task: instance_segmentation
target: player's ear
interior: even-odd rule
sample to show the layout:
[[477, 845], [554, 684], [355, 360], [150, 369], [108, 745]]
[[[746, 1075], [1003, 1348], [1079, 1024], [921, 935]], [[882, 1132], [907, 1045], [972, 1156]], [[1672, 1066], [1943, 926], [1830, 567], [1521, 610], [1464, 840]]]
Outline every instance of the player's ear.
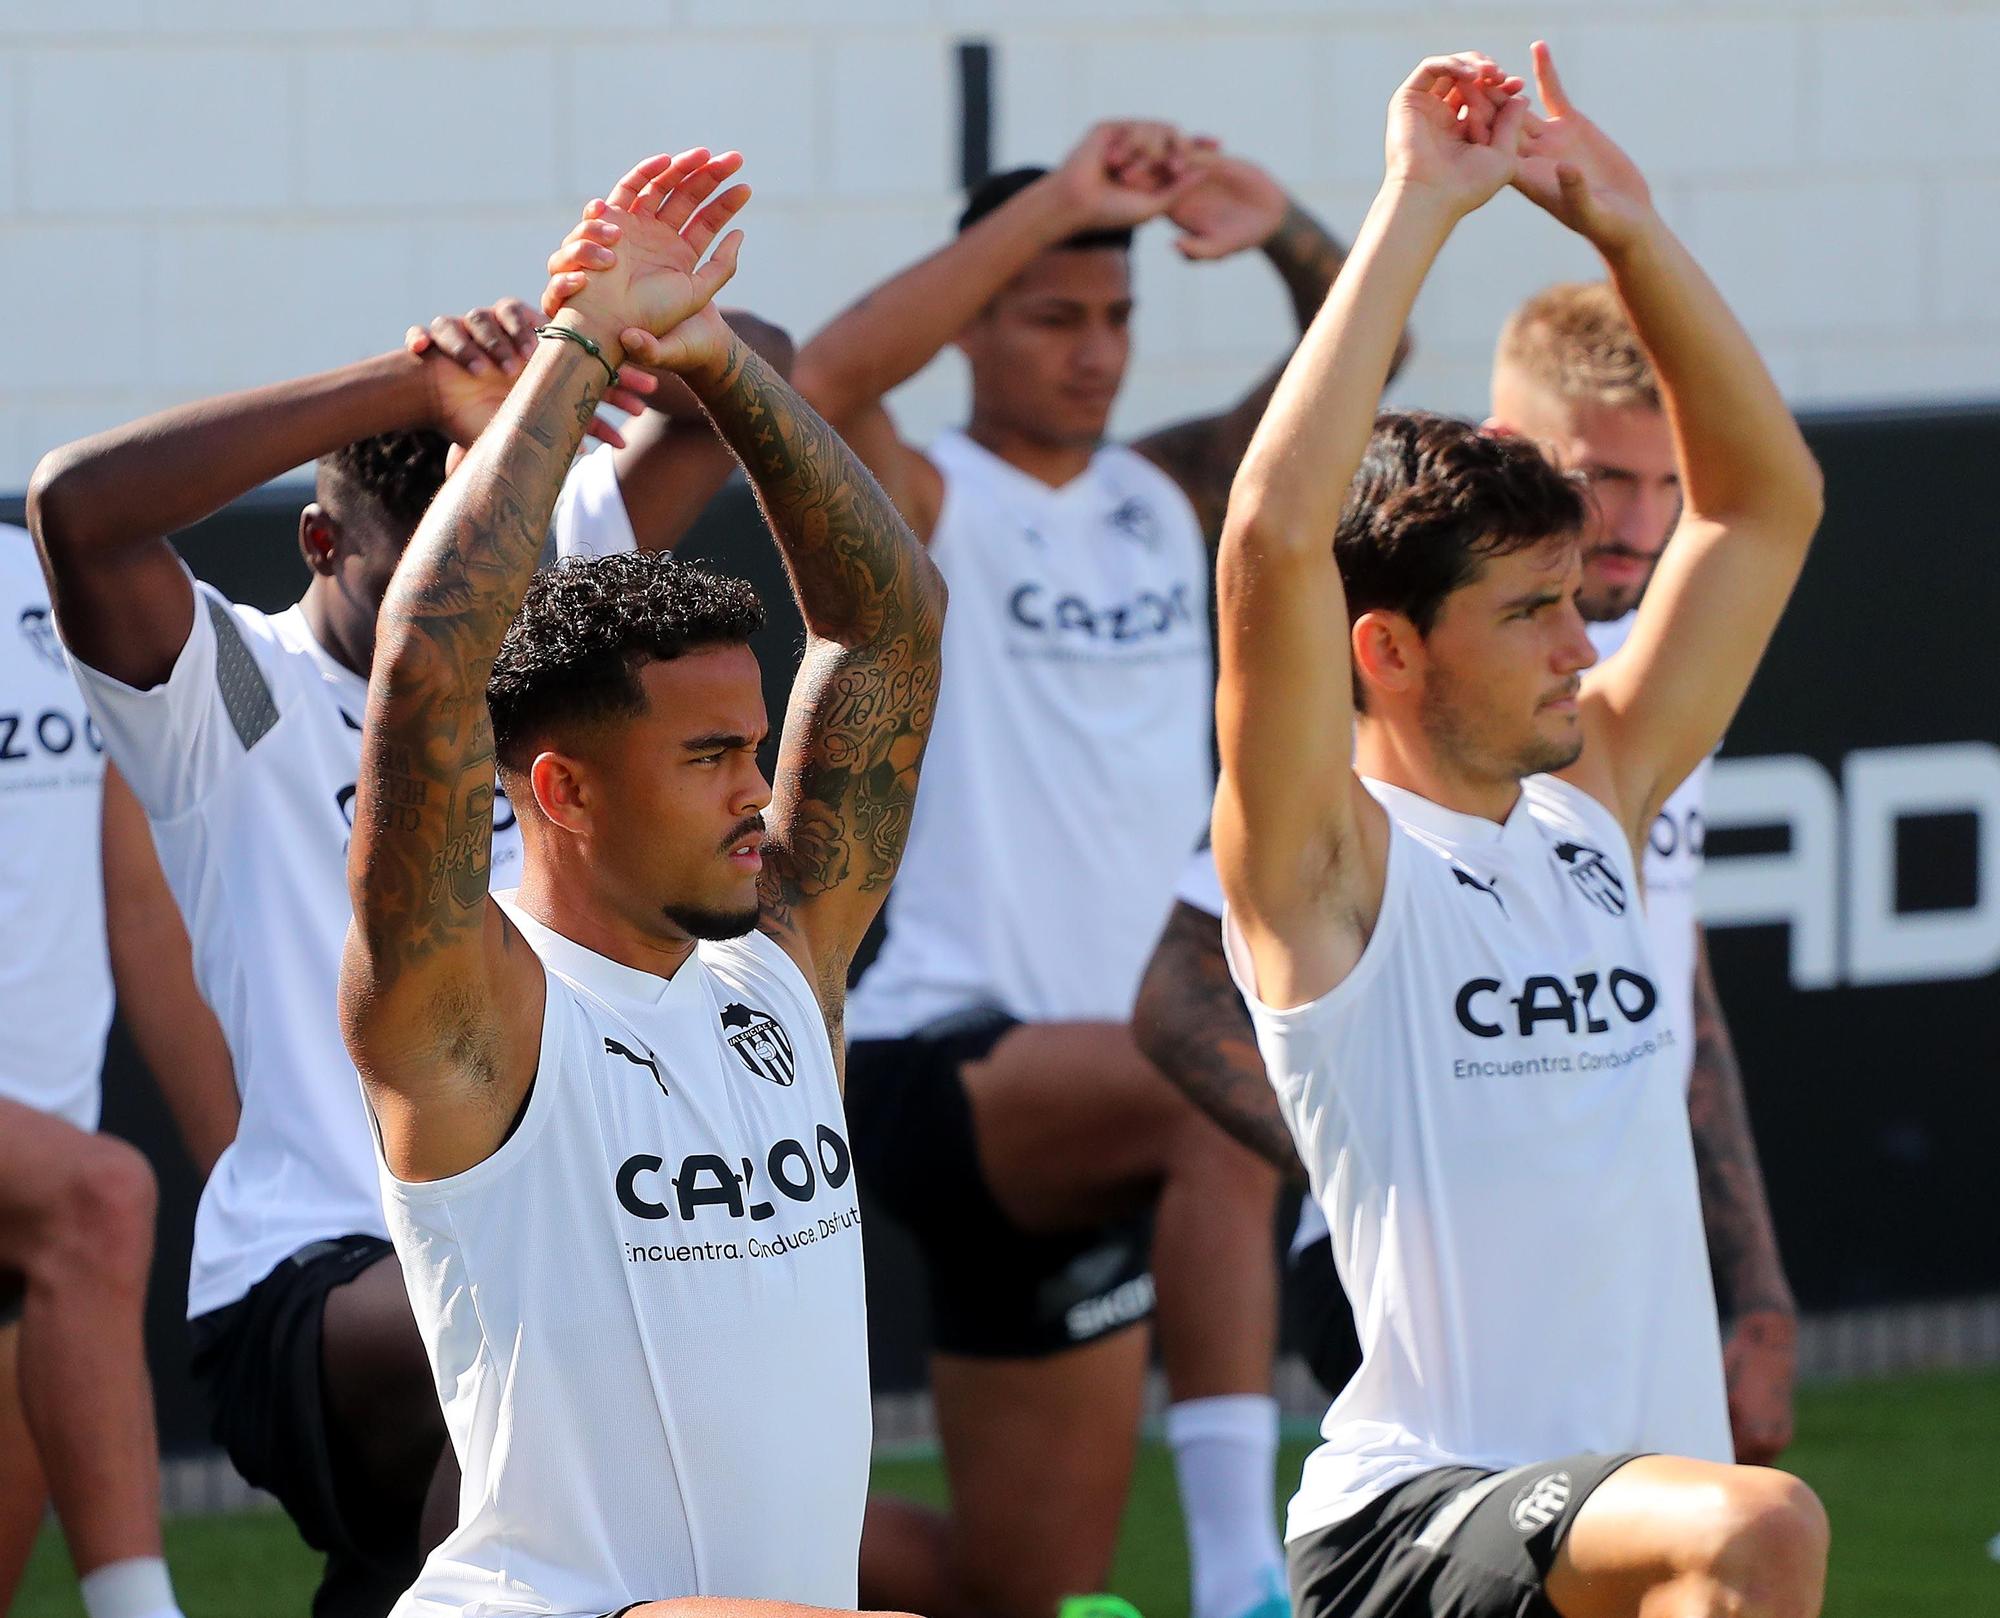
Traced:
[[552, 825], [571, 834], [590, 830], [589, 791], [575, 761], [551, 750], [537, 753], [527, 773], [536, 809]]
[[299, 542], [301, 553], [309, 569], [317, 576], [330, 576], [334, 570], [334, 562], [339, 546], [340, 531], [337, 519], [316, 501], [308, 504], [301, 513], [299, 524]]
[[1418, 656], [1421, 640], [1410, 620], [1400, 613], [1373, 609], [1356, 619], [1350, 633], [1350, 651], [1364, 687], [1393, 693], [1407, 690], [1418, 676]]

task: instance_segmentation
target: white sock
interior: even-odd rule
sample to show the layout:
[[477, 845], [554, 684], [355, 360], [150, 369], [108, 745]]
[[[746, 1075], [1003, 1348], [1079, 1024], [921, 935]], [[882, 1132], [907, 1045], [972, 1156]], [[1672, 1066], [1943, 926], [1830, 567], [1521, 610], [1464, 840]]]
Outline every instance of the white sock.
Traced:
[[80, 1581], [81, 1596], [88, 1618], [181, 1618], [164, 1560], [158, 1557], [140, 1557], [107, 1564], [82, 1577]]
[[1271, 1397], [1245, 1394], [1210, 1397], [1173, 1404], [1165, 1414], [1165, 1433], [1173, 1452], [1191, 1559], [1191, 1618], [1239, 1618], [1252, 1607], [1286, 1590], [1283, 1554], [1276, 1528], [1275, 1468], [1279, 1421], [1277, 1402]]

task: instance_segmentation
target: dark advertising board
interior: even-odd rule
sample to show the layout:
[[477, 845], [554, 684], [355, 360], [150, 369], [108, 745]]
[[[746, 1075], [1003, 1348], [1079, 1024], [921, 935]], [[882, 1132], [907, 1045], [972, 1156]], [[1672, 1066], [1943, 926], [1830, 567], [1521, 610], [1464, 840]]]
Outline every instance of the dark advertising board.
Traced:
[[[2000, 460], [2000, 408], [1826, 417], [1807, 424], [1828, 481], [1828, 516], [1802, 585], [1718, 764], [1706, 827], [1663, 828], [1661, 834], [1706, 836], [1711, 868], [1703, 894], [1715, 967], [1740, 1052], [1783, 1247], [1803, 1306], [1814, 1310], [2000, 1291], [2000, 1061], [1989, 1038], [2000, 1013], [2000, 667], [1992, 642], [2000, 611], [2000, 535], [1983, 479]], [[141, 1142], [163, 1169], [161, 1227], [149, 1323], [166, 1441], [177, 1448], [204, 1441], [185, 1372], [184, 1291], [195, 1185], [164, 1112], [124, 1038], [115, 1035], [107, 1060], [106, 1126]], [[295, 599], [304, 577], [295, 542], [299, 492], [272, 489], [244, 501], [182, 538], [194, 570], [238, 598], [275, 609]], [[780, 717], [803, 636], [775, 556], [746, 493], [736, 487], [719, 500], [681, 552], [750, 577], [772, 611], [759, 645], [772, 719]], [[869, 1227], [871, 1332], [878, 1388], [910, 1388], [923, 1378], [922, 1280], [905, 1237], [882, 1217]]]

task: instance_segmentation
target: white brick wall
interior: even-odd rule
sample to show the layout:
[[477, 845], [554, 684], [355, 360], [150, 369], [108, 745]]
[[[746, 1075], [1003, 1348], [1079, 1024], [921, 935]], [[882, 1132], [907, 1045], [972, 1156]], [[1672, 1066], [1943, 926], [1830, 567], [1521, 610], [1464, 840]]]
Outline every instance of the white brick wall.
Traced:
[[[1095, 116], [1155, 112], [1213, 132], [1261, 160], [1341, 232], [1352, 230], [1379, 172], [1382, 108], [1394, 83], [1425, 50], [1477, 43], [1514, 62], [1537, 31], [1556, 42], [1573, 89], [1647, 166], [1666, 211], [1735, 302], [1795, 400], [1812, 404], [2000, 397], [2000, 121], [1956, 80], [2000, 51], [2000, 0], [1083, 0], [586, 0], [561, 18], [531, 0], [0, 0], [0, 278], [9, 310], [0, 344], [0, 491], [18, 490], [47, 446], [174, 400], [325, 365], [393, 344], [408, 322], [539, 286], [542, 262], [583, 200], [648, 151], [696, 141], [742, 146], [756, 193], [736, 296], [804, 335], [867, 283], [940, 239], [956, 207], [955, 39], [986, 37], [997, 48], [995, 158], [1003, 164], [1052, 159]], [[1186, 266], [1156, 231], [1139, 251], [1139, 352], [1116, 424], [1124, 432], [1217, 404], [1269, 365], [1290, 331], [1286, 299], [1260, 263]], [[1539, 283], [1592, 271], [1590, 255], [1516, 197], [1502, 197], [1450, 245], [1418, 309], [1419, 356], [1397, 392], [1402, 401], [1477, 412], [1497, 321]], [[960, 412], [963, 366], [949, 354], [897, 399], [906, 427], [921, 435]]]

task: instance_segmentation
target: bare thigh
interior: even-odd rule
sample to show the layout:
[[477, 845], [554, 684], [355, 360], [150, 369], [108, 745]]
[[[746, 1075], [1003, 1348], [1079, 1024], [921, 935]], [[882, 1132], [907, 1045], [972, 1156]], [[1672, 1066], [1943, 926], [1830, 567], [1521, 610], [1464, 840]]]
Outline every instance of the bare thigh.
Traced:
[[1029, 1231], [1049, 1233], [1130, 1217], [1150, 1207], [1170, 1160], [1174, 1138], [1197, 1115], [1140, 1052], [1127, 1026], [1113, 1023], [1022, 1024], [1010, 1030], [985, 1059], [964, 1065], [962, 1075], [973, 1117], [980, 1163], [994, 1195], [1009, 1217]]

